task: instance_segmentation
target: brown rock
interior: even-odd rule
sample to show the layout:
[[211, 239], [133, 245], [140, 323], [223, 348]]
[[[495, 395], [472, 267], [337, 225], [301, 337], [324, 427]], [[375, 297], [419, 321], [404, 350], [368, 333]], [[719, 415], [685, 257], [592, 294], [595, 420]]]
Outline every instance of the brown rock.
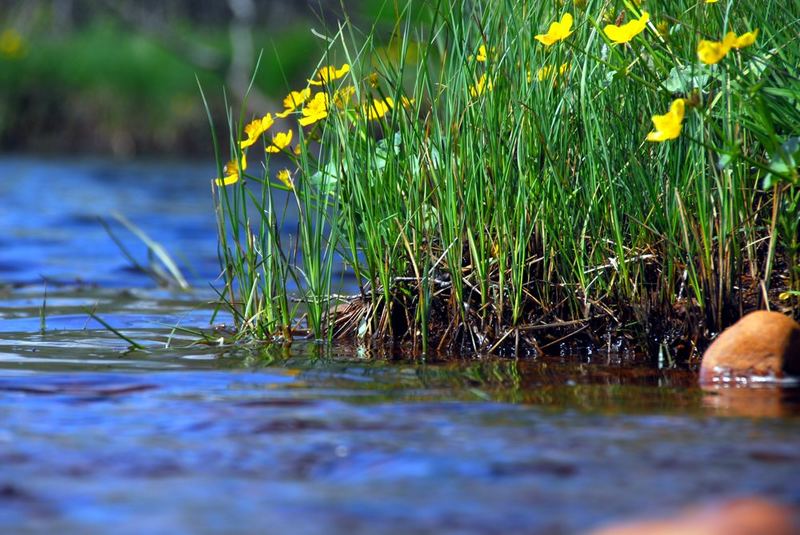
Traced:
[[711, 382], [714, 378], [724, 374], [747, 376], [759, 376], [774, 375], [780, 377], [787, 375], [800, 375], [800, 324], [785, 315], [776, 312], [756, 311], [746, 315], [719, 335], [704, 354], [701, 366], [701, 382]]
[[760, 498], [747, 498], [728, 501], [721, 504], [688, 510], [671, 520], [642, 521], [611, 526], [591, 533], [591, 535], [798, 535], [797, 511], [785, 506], [779, 505]]

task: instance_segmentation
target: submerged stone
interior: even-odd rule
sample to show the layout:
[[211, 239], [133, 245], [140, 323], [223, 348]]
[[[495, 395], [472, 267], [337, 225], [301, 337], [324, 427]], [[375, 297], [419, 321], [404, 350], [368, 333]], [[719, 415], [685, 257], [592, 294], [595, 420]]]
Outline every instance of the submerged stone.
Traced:
[[714, 505], [690, 509], [670, 520], [654, 520], [620, 524], [594, 532], [590, 535], [767, 535], [793, 535], [798, 533], [794, 516], [796, 511], [783, 505], [760, 498], [741, 498]]
[[728, 416], [752, 418], [772, 418], [791, 417], [800, 413], [800, 392], [795, 388], [785, 388], [782, 383], [764, 385], [758, 388], [728, 388], [718, 383], [707, 383], [702, 385], [704, 393], [702, 405], [720, 416]]
[[739, 381], [740, 378], [777, 378], [800, 375], [800, 324], [779, 312], [757, 311], [746, 315], [733, 325], [721, 333], [704, 354], [701, 366], [701, 383]]

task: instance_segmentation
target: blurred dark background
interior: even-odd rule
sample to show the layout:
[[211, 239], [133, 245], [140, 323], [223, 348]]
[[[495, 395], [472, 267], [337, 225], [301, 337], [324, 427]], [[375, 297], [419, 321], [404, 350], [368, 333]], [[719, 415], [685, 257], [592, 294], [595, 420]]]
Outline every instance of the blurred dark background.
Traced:
[[0, 0], [0, 153], [73, 154], [111, 155], [122, 157], [149, 155], [211, 155], [210, 133], [197, 82], [201, 84], [219, 121], [224, 123], [223, 86], [235, 107], [244, 93], [260, 51], [264, 53], [249, 103], [254, 110], [277, 110], [287, 89], [302, 85], [322, 56], [326, 43], [311, 31], [331, 34], [345, 14], [357, 23], [370, 25], [381, 16], [391, 16], [385, 0], [93, 0]]

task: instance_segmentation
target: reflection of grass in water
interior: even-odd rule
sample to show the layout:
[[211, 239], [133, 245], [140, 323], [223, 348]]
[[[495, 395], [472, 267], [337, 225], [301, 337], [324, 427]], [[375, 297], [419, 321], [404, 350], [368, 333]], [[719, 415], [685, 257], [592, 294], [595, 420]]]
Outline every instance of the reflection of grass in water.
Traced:
[[[289, 348], [275, 344], [257, 347], [239, 347], [242, 365], [250, 367], [275, 367], [290, 370], [302, 387], [312, 389], [319, 385], [333, 385], [360, 393], [351, 401], [368, 404], [390, 400], [419, 401], [442, 399], [470, 402], [488, 401], [529, 405], [556, 410], [570, 409], [599, 413], [702, 413], [705, 393], [696, 385], [696, 374], [680, 370], [654, 370], [642, 364], [609, 367], [599, 364], [585, 365], [574, 359], [566, 362], [532, 362], [494, 358], [477, 361], [466, 359], [433, 364], [415, 361], [386, 359], [375, 353], [369, 361], [353, 360], [354, 348], [338, 345], [328, 348], [303, 342]], [[504, 424], [514, 424], [511, 419]]]
[[[754, 0], [724, 6], [679, 0], [655, 7], [650, 16], [664, 24], [646, 26], [626, 45], [611, 45], [602, 32], [624, 9], [592, 1], [575, 13], [574, 32], [547, 48], [533, 38], [567, 10], [546, 2], [433, 3], [426, 24], [412, 24], [410, 10], [400, 13], [393, 40], [400, 52], [392, 62], [374, 34], [362, 35], [346, 24], [321, 64], [352, 65], [349, 72], [311, 97], [302, 115], [328, 98], [327, 117], [298, 130], [299, 151], [285, 153], [293, 161], [292, 184], [280, 184], [268, 162], [264, 173], [244, 168], [238, 141], [247, 117], [230, 117], [230, 150], [218, 163], [231, 159], [230, 185], [217, 190], [225, 305], [232, 310], [243, 336], [286, 339], [306, 328], [317, 339], [341, 336], [405, 342], [414, 350], [450, 349], [475, 352], [516, 352], [562, 341], [575, 329], [626, 328], [641, 340], [697, 335], [722, 327], [745, 308], [775, 302], [784, 280], [773, 272], [779, 266], [794, 290], [800, 284], [797, 209], [800, 192], [795, 166], [778, 171], [800, 118], [795, 103], [800, 43], [793, 35], [800, 16], [797, 8], [763, 10]], [[720, 38], [732, 27], [739, 36], [759, 28], [759, 39], [709, 67], [697, 59], [701, 38]], [[361, 284], [359, 294], [337, 309], [336, 318], [327, 311], [341, 301], [330, 292], [333, 251], [343, 256]], [[301, 219], [290, 243], [281, 242], [282, 208], [273, 202], [274, 189], [291, 190]], [[286, 287], [291, 280], [299, 286], [304, 315], [292, 313]], [[357, 101], [341, 106], [332, 105], [351, 84]], [[413, 58], [402, 52], [413, 45]]]
[[44, 335], [46, 331], [47, 302], [47, 281], [45, 280], [43, 284], [43, 291], [42, 304], [40, 308], [40, 334]]

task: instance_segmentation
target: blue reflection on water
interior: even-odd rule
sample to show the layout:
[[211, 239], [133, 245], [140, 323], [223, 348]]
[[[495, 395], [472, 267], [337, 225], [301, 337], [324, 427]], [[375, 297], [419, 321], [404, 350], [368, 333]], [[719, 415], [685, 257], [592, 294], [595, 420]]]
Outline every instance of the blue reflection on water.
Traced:
[[[210, 189], [210, 177], [214, 167], [213, 163], [143, 162], [127, 163], [102, 160], [51, 161], [20, 158], [2, 158], [0, 162], [0, 229], [0, 282], [37, 283], [43, 277], [61, 282], [84, 281], [110, 287], [137, 287], [153, 285], [146, 275], [130, 269], [130, 264], [98, 221], [98, 217], [110, 219], [113, 212], [121, 213], [163, 245], [176, 260], [193, 283], [204, 285], [218, 274], [216, 227]], [[147, 261], [146, 248], [141, 242], [117, 225], [115, 229], [136, 258], [143, 263]]]

